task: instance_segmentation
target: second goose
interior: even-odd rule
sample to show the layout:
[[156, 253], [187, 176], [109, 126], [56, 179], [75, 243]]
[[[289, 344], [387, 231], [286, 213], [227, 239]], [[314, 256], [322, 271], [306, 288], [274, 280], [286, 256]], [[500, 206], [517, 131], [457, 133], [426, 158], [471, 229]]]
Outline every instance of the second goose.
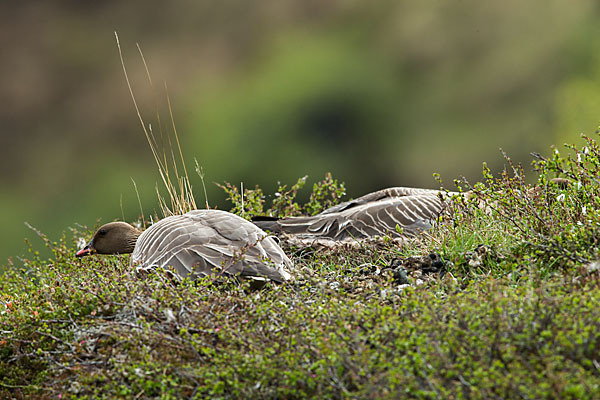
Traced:
[[431, 228], [432, 224], [440, 215], [447, 203], [447, 199], [453, 194], [437, 190], [401, 187], [395, 187], [377, 191], [332, 207], [314, 216], [281, 218], [259, 217], [252, 222], [259, 227], [277, 233], [283, 233], [288, 235], [294, 243], [309, 245], [314, 242], [329, 245], [342, 242], [349, 242], [379, 236], [388, 235], [399, 240], [416, 235]]

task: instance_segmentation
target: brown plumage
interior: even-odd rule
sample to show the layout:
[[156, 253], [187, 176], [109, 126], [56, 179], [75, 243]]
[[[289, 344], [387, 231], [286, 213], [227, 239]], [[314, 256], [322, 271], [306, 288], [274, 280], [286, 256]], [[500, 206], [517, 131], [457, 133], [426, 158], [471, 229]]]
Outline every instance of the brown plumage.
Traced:
[[324, 240], [332, 242], [346, 242], [374, 237], [387, 235], [399, 239], [414, 236], [431, 228], [433, 221], [439, 217], [446, 204], [447, 193], [435, 190], [399, 187], [394, 187], [367, 194], [354, 200], [342, 203], [326, 210], [314, 216], [304, 217], [290, 217], [281, 219], [261, 218], [253, 221], [258, 227], [277, 233], [286, 233], [298, 242], [309, 244], [311, 240]]
[[168, 217], [150, 226], [146, 231], [142, 232], [123, 222], [114, 222], [101, 226], [88, 245], [77, 253], [78, 257], [94, 253], [109, 254], [132, 253], [131, 265], [143, 270], [172, 266], [182, 277], [196, 278], [202, 276], [217, 275], [221, 274], [244, 277], [267, 278], [276, 282], [283, 282], [292, 278], [289, 272], [293, 265], [274, 239], [256, 226], [240, 217], [224, 211], [214, 210], [195, 210], [182, 215]]

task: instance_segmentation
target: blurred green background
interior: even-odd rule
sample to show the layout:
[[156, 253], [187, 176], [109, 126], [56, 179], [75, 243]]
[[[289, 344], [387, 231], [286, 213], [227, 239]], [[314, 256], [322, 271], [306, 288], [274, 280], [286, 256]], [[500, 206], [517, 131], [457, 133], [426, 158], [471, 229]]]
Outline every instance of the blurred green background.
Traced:
[[[25, 253], [25, 236], [41, 249], [41, 241], [23, 225], [27, 221], [54, 240], [69, 227], [119, 219], [136, 220], [140, 212], [132, 179], [136, 182], [145, 214], [159, 209], [154, 187], [160, 178], [125, 85], [113, 32], [118, 31], [128, 69], [145, 120], [158, 132], [157, 109], [165, 132], [170, 131], [165, 82], [189, 169], [195, 156], [205, 170], [210, 205], [225, 208], [224, 194], [211, 183], [227, 181], [249, 187], [259, 184], [269, 193], [278, 181], [289, 184], [308, 173], [310, 184], [328, 172], [346, 182], [350, 197], [387, 186], [437, 187], [431, 173], [439, 172], [447, 184], [460, 175], [477, 181], [484, 160], [497, 172], [504, 165], [498, 149], [529, 166], [531, 150], [547, 154], [551, 144], [580, 143], [580, 132], [593, 135], [598, 126], [600, 101], [600, 9], [596, 1], [551, 0], [487, 2], [464, 0], [459, 2], [274, 0], [202, 1], [129, 1], [1, 2], [0, 11], [0, 209], [2, 214], [0, 264]], [[142, 46], [153, 80], [154, 90], [150, 86], [135, 44]], [[191, 175], [199, 205], [203, 203], [199, 177]]]

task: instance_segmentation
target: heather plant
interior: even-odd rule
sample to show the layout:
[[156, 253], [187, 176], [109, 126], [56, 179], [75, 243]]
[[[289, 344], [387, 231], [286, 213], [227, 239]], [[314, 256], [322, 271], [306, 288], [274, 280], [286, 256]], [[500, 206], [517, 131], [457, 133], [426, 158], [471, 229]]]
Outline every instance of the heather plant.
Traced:
[[226, 194], [228, 199], [232, 204], [231, 212], [246, 218], [263, 215], [280, 218], [292, 216], [307, 215], [314, 215], [326, 209], [339, 203], [345, 194], [345, 188], [344, 183], [338, 183], [337, 179], [333, 179], [331, 174], [327, 173], [323, 180], [315, 183], [308, 202], [301, 206], [296, 200], [297, 194], [306, 184], [307, 176], [300, 178], [290, 187], [286, 184], [278, 183], [278, 189], [272, 196], [272, 205], [264, 211], [265, 197], [263, 190], [256, 185], [254, 189], [244, 188], [241, 193], [238, 187], [226, 182], [222, 184], [217, 184]]
[[264, 211], [263, 210], [265, 200], [263, 190], [256, 185], [254, 189], [243, 188], [241, 192], [237, 187], [228, 182], [224, 182], [224, 184], [216, 184], [226, 193], [227, 197], [226, 200], [230, 201], [234, 206], [229, 211], [233, 213], [248, 219], [254, 216], [262, 215]]
[[278, 184], [278, 188], [274, 195], [271, 208], [270, 208], [268, 213], [272, 216], [274, 215], [282, 217], [301, 215], [302, 207], [295, 201], [298, 191], [303, 188], [306, 182], [307, 176], [303, 177], [298, 179], [299, 180], [288, 189], [286, 185]]
[[[74, 258], [77, 241], [93, 232], [79, 228], [55, 241], [40, 234], [52, 252], [51, 259], [42, 259], [34, 248], [0, 277], [0, 398], [227, 398], [413, 398], [417, 399], [500, 398], [599, 398], [598, 355], [600, 351], [600, 268], [598, 264], [598, 188], [599, 150], [595, 141], [589, 138], [584, 148], [567, 147], [567, 156], [555, 151], [548, 157], [535, 156], [533, 177], [525, 178], [525, 169], [506, 158], [506, 170], [496, 177], [485, 166], [481, 183], [458, 182], [460, 195], [454, 196], [433, 230], [399, 249], [391, 240], [333, 249], [310, 248], [289, 252], [295, 266], [293, 283], [281, 285], [270, 284], [253, 291], [246, 282], [202, 280], [173, 283], [158, 272], [139, 277], [129, 266], [129, 256]], [[265, 211], [261, 188], [243, 189], [224, 184], [233, 193], [234, 211], [246, 216]], [[327, 176], [314, 199], [322, 210], [341, 198], [343, 187]], [[293, 186], [284, 188], [280, 212], [297, 212], [310, 213], [308, 206], [297, 203]], [[445, 268], [434, 271], [408, 261], [439, 252]]]
[[[535, 266], [545, 273], [572, 268], [598, 259], [599, 212], [598, 199], [599, 189], [597, 173], [600, 164], [598, 142], [586, 136], [587, 145], [581, 149], [570, 145], [566, 146], [572, 153], [564, 157], [556, 148], [549, 159], [534, 153], [533, 169], [538, 174], [534, 184], [527, 184], [524, 168], [520, 165], [515, 165], [505, 153], [506, 167], [497, 179], [484, 164], [482, 181], [472, 185], [464, 180], [456, 181], [464, 195], [455, 197], [448, 211], [451, 223], [441, 223], [436, 236], [448, 239], [443, 244], [447, 246], [458, 241], [459, 237], [466, 237], [494, 247], [501, 252], [501, 258], [496, 257], [496, 266], [502, 263], [504, 273], [516, 268]], [[475, 245], [471, 240], [466, 247]]]
[[338, 179], [334, 179], [329, 171], [325, 176], [324, 180], [317, 182], [313, 185], [313, 189], [308, 202], [304, 207], [304, 209], [308, 215], [315, 215], [326, 209], [339, 203], [342, 197], [346, 195], [345, 183], [338, 183]]

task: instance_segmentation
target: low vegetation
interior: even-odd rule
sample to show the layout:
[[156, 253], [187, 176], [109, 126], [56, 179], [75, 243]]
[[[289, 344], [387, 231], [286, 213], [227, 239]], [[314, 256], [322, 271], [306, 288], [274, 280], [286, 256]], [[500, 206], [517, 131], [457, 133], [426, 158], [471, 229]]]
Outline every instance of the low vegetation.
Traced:
[[[29, 257], [15, 263], [0, 279], [0, 397], [7, 398], [403, 398], [599, 398], [600, 372], [599, 198], [600, 147], [590, 138], [582, 149], [570, 146], [565, 157], [555, 149], [551, 157], [534, 156], [535, 183], [528, 185], [523, 168], [506, 159], [506, 171], [494, 178], [485, 166], [481, 183], [455, 182], [465, 195], [456, 196], [433, 230], [404, 248], [397, 248], [390, 239], [336, 250], [286, 247], [297, 268], [294, 284], [268, 285], [260, 291], [250, 291], [244, 283], [200, 281], [174, 285], [159, 273], [139, 278], [128, 266], [128, 255], [74, 259], [77, 239], [90, 237], [91, 231], [75, 231], [56, 242], [44, 238], [54, 257], [41, 259], [32, 247]], [[256, 214], [286, 215], [313, 214], [341, 200], [346, 188], [329, 176], [314, 186], [309, 203], [300, 206], [294, 199], [306, 180], [302, 179], [290, 187], [281, 187], [269, 209], [260, 188], [244, 189], [226, 183], [223, 187], [233, 203], [233, 211], [248, 218]]]

